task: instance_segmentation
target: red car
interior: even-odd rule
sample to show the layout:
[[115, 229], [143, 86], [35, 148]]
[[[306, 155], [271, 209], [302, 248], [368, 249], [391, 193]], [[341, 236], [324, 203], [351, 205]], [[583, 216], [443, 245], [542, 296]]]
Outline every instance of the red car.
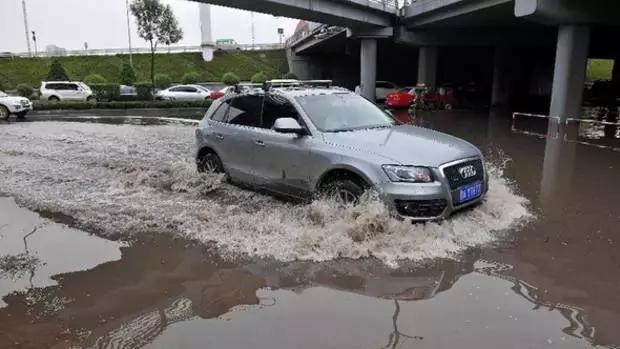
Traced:
[[210, 99], [214, 100], [218, 99], [222, 97], [233, 89], [233, 87], [229, 86], [224, 88], [223, 88], [220, 90], [211, 92], [210, 97]]
[[396, 91], [390, 93], [386, 96], [385, 105], [392, 108], [408, 108], [414, 103], [415, 99], [415, 91], [414, 87], [403, 87]]

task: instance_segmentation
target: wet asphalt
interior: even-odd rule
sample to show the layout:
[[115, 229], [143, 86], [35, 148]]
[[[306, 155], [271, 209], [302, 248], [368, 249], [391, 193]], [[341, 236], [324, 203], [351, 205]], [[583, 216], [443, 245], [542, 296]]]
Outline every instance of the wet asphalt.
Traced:
[[[527, 198], [535, 219], [505, 232], [495, 242], [467, 249], [458, 256], [404, 263], [393, 269], [375, 258], [337, 259], [319, 263], [308, 261], [279, 262], [268, 258], [223, 259], [213, 246], [164, 233], [143, 233], [124, 239], [106, 239], [101, 232], [78, 230], [71, 217], [41, 210], [35, 213], [19, 206], [12, 197], [0, 198], [0, 348], [481, 348], [557, 348], [620, 347], [620, 207], [620, 155], [618, 138], [607, 137], [598, 129], [586, 125], [543, 137], [547, 126], [539, 120], [513, 119], [507, 113], [427, 112], [412, 117], [401, 110], [397, 116], [406, 121], [460, 136], [506, 162], [504, 175], [519, 194]], [[75, 121], [120, 124], [167, 124], [176, 120], [144, 121], [140, 119], [87, 118]]]

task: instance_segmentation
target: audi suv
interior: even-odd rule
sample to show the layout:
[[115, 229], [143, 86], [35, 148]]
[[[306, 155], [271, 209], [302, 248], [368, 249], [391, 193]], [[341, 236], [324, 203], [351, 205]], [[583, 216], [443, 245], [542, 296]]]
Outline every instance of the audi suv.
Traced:
[[398, 122], [387, 112], [361, 96], [342, 88], [302, 86], [304, 85], [264, 89], [254, 93], [232, 93], [214, 101], [196, 130], [196, 162], [199, 171], [223, 172], [231, 182], [279, 194], [300, 198], [314, 197], [319, 194], [329, 195], [344, 204], [356, 204], [366, 190], [375, 190], [393, 212], [403, 218], [414, 220], [436, 220], [445, 218], [455, 211], [480, 202], [488, 191], [488, 179], [483, 156], [475, 146], [461, 139], [432, 130]]

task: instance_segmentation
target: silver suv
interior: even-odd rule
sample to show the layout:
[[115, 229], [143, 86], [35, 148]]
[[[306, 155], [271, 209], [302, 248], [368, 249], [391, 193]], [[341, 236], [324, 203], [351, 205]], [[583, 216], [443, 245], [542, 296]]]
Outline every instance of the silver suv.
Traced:
[[197, 148], [196, 160], [199, 171], [224, 172], [231, 182], [293, 197], [306, 198], [321, 194], [330, 195], [346, 204], [355, 204], [366, 190], [374, 189], [394, 212], [404, 218], [415, 220], [432, 220], [446, 218], [454, 211], [480, 202], [488, 190], [488, 181], [482, 154], [476, 147], [461, 139], [432, 130], [399, 123], [386, 112], [367, 100], [345, 89], [294, 86], [271, 89], [257, 93], [230, 94], [213, 103], [196, 131]]

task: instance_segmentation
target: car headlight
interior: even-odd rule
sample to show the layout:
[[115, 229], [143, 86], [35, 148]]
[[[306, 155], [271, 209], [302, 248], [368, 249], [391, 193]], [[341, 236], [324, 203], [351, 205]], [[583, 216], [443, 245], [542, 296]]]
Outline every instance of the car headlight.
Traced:
[[432, 181], [432, 177], [430, 169], [425, 167], [410, 166], [394, 165], [383, 165], [382, 167], [385, 172], [392, 182], [406, 182], [423, 183], [427, 183]]

